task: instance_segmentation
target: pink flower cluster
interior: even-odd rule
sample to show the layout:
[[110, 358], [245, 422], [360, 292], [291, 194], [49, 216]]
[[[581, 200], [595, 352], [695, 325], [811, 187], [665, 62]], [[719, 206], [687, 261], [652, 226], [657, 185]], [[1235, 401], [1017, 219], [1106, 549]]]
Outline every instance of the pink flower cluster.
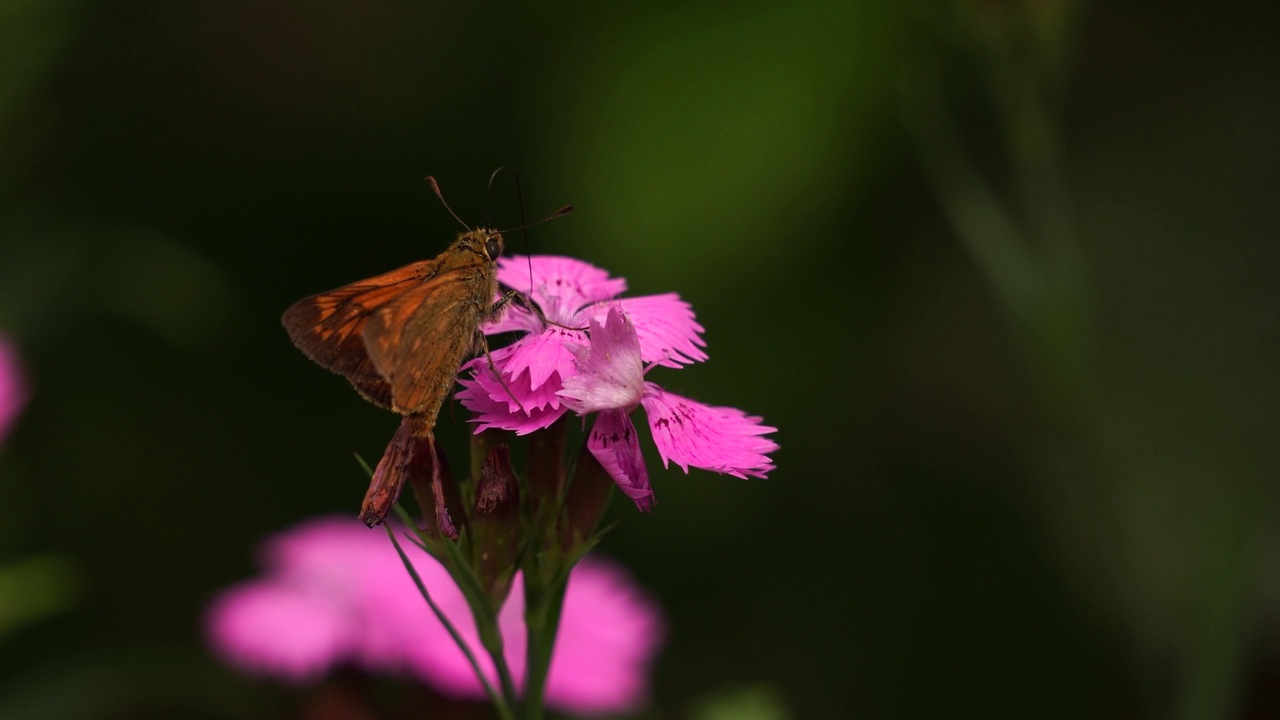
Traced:
[[[464, 656], [422, 598], [385, 533], [371, 531], [354, 518], [336, 517], [311, 520], [267, 540], [260, 552], [266, 575], [226, 590], [210, 606], [205, 623], [211, 648], [232, 664], [244, 670], [294, 682], [314, 680], [339, 663], [352, 663], [373, 672], [408, 673], [446, 695], [461, 698], [484, 698], [483, 690]], [[547, 705], [562, 711], [584, 713], [613, 713], [636, 710], [646, 702], [648, 668], [662, 642], [664, 628], [657, 606], [616, 566], [593, 556], [576, 565], [570, 578], [546, 690]], [[495, 673], [479, 642], [466, 602], [444, 567], [410, 542], [401, 542], [433, 598], [462, 635], [494, 684]], [[507, 661], [518, 683], [523, 680], [525, 644], [520, 576], [500, 614]]]
[[[668, 392], [644, 377], [655, 366], [674, 368], [707, 359], [700, 327], [689, 305], [674, 294], [619, 299], [627, 282], [585, 262], [570, 258], [546, 256], [500, 258], [497, 279], [508, 288], [532, 288], [530, 299], [554, 325], [545, 325], [533, 313], [515, 306], [484, 330], [490, 334], [515, 331], [528, 333], [516, 342], [491, 353], [500, 381], [483, 357], [470, 361], [471, 377], [461, 377], [458, 398], [474, 414], [478, 432], [491, 427], [526, 434], [549, 426], [570, 410], [578, 415], [597, 414], [587, 446], [624, 492], [644, 511], [651, 508], [653, 495], [630, 412], [643, 406], [650, 431], [665, 468], [672, 461], [686, 471], [691, 466], [739, 477], [764, 477], [775, 467], [768, 456], [779, 446], [765, 436], [777, 430], [735, 408], [709, 406]], [[589, 333], [571, 328], [589, 327]]]
[[6, 336], [0, 333], [0, 443], [2, 443], [16, 421], [28, 398], [28, 391], [24, 381], [21, 366], [16, 348]]

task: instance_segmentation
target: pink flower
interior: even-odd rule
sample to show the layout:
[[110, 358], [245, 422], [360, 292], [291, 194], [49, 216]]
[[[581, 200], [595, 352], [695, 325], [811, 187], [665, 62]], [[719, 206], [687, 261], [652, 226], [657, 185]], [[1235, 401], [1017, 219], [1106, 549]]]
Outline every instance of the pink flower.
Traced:
[[764, 477], [774, 467], [767, 454], [777, 449], [777, 444], [763, 437], [776, 429], [762, 424], [760, 417], [749, 417], [738, 409], [708, 406], [668, 392], [644, 380], [636, 330], [623, 310], [611, 307], [603, 325], [590, 319], [590, 345], [573, 347], [580, 374], [567, 379], [559, 394], [566, 405], [579, 414], [599, 413], [586, 444], [593, 455], [642, 510], [650, 509], [652, 494], [634, 426], [629, 416], [637, 404], [645, 408], [650, 430], [665, 467], [673, 461], [687, 472], [689, 465], [739, 477]]
[[[449, 696], [482, 699], [484, 693], [468, 662], [424, 601], [384, 532], [370, 530], [351, 517], [312, 520], [269, 539], [261, 551], [265, 576], [228, 589], [211, 603], [206, 620], [209, 643], [219, 655], [244, 670], [294, 682], [316, 679], [340, 663], [353, 663], [373, 672], [408, 673]], [[633, 585], [623, 569], [590, 556], [575, 568], [570, 578], [546, 691], [547, 705], [566, 712], [605, 713], [632, 711], [643, 705], [647, 694], [647, 670], [662, 641], [663, 625], [654, 602]], [[434, 599], [462, 634], [494, 683], [495, 675], [479, 642], [466, 602], [442, 566], [411, 543], [401, 542]], [[519, 683], [524, 675], [523, 593], [518, 579], [500, 615], [508, 664]]]
[[6, 336], [0, 333], [0, 443], [5, 439], [26, 403], [28, 395], [16, 347]]
[[[764, 436], [777, 430], [734, 408], [708, 406], [671, 393], [643, 379], [646, 371], [657, 365], [679, 368], [682, 364], [706, 359], [698, 325], [689, 306], [673, 294], [629, 299], [613, 299], [626, 286], [622, 279], [610, 279], [604, 271], [570, 258], [534, 257], [533, 276], [540, 279], [530, 297], [552, 321], [571, 326], [589, 325], [591, 334], [543, 324], [527, 310], [510, 312], [486, 332], [525, 331], [530, 333], [512, 345], [491, 353], [504, 382], [498, 382], [484, 357], [471, 361], [472, 377], [460, 379], [459, 400], [476, 414], [477, 432], [493, 427], [523, 434], [547, 427], [570, 409], [580, 415], [598, 413], [587, 446], [619, 486], [643, 511], [651, 508], [653, 495], [630, 412], [642, 405], [665, 468], [673, 461], [687, 473], [689, 465], [738, 477], [765, 477], [774, 467], [768, 455], [779, 447]], [[499, 267], [499, 281], [512, 288], [530, 287], [526, 260], [512, 257]]]
[[[611, 306], [621, 306], [633, 320], [643, 362], [672, 367], [706, 359], [700, 327], [690, 307], [675, 294], [614, 299], [627, 288], [624, 278], [612, 278], [603, 270], [576, 259], [550, 256], [511, 256], [498, 260], [498, 279], [505, 286], [521, 289], [533, 287], [530, 296], [549, 320], [571, 328], [587, 326], [592, 318], [602, 321]], [[486, 357], [475, 358], [465, 368], [473, 371], [471, 378], [461, 377], [458, 397], [465, 406], [477, 414], [478, 431], [490, 428], [509, 430], [521, 435], [548, 427], [568, 411], [558, 394], [564, 380], [577, 374], [576, 359], [570, 347], [587, 343], [586, 333], [555, 326], [543, 326], [540, 319], [524, 309], [514, 305], [497, 321], [486, 326], [485, 333], [528, 332], [514, 344], [492, 352], [492, 359], [504, 378], [502, 383], [489, 371]], [[530, 266], [537, 283], [530, 283]]]

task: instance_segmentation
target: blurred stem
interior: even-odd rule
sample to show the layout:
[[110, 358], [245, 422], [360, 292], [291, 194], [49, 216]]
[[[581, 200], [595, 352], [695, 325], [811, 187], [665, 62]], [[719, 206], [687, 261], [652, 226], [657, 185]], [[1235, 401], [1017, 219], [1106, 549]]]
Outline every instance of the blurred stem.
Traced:
[[980, 174], [951, 118], [941, 87], [941, 72], [935, 66], [904, 83], [904, 114], [927, 177], [958, 239], [983, 274], [1021, 347], [1039, 407], [1050, 427], [1023, 444], [1038, 451], [1049, 519], [1061, 524], [1048, 538], [1062, 544], [1063, 557], [1081, 578], [1089, 578], [1098, 566], [1112, 572], [1117, 569], [1107, 531], [1119, 525], [1108, 513], [1119, 507], [1105, 478], [1113, 477], [1099, 451], [1104, 447], [1096, 432], [1099, 402], [1089, 361], [1087, 324], [1075, 241], [1060, 164], [1059, 132], [1053, 110], [1065, 65], [1064, 38], [1071, 28], [1064, 15], [1036, 17], [1044, 8], [1023, 4], [983, 6], [955, 1], [964, 46], [981, 63], [996, 103], [1011, 166], [1012, 198], [1004, 198]]
[[[1091, 365], [1083, 273], [1062, 166], [1061, 140], [1055, 112], [1079, 4], [1064, 0], [1059, 3], [978, 4], [958, 1], [953, 5], [968, 19], [966, 46], [981, 56], [1004, 123], [1014, 182], [1013, 200], [1004, 202], [982, 178], [966, 156], [960, 135], [949, 121], [937, 72], [920, 74], [903, 82], [904, 116], [926, 174], [958, 238], [978, 266], [1027, 347], [1030, 369], [1041, 382], [1042, 402], [1059, 429], [1069, 432], [1068, 456], [1085, 456], [1102, 466], [1103, 443], [1095, 435], [1101, 409]], [[1211, 583], [1202, 597], [1205, 607], [1195, 623], [1201, 634], [1184, 666], [1185, 683], [1171, 715], [1182, 720], [1230, 716], [1232, 694], [1240, 674], [1239, 661], [1246, 620], [1241, 602], [1245, 591], [1246, 543], [1239, 518], [1227, 513], [1211, 530]], [[1051, 470], [1059, 513], [1073, 523], [1067, 532], [1091, 545], [1093, 560], [1118, 571], [1108, 538], [1098, 531], [1103, 513], [1117, 505], [1104, 502], [1119, 480], [1107, 468], [1085, 467], [1055, 475], [1065, 464], [1059, 461]], [[1051, 457], [1064, 449], [1060, 434], [1049, 444]]]
[[1066, 185], [1063, 179], [1059, 129], [1050, 108], [1057, 103], [1049, 92], [1058, 84], [1052, 70], [1032, 61], [1021, 62], [1003, 47], [991, 62], [990, 75], [1005, 118], [1007, 143], [1014, 168], [1014, 189], [1028, 233], [1024, 245], [1038, 250], [1041, 286], [1035, 304], [1026, 310], [1027, 332], [1037, 365], [1046, 381], [1047, 404], [1070, 424], [1095, 414], [1087, 315], [1077, 240], [1074, 233]]
[[1006, 128], [1005, 139], [1015, 172], [1015, 186], [1031, 240], [1037, 241], [1044, 252], [1049, 277], [1065, 277], [1075, 271], [1076, 251], [1067, 204], [1066, 187], [1061, 178], [1060, 134], [1056, 112], [1072, 34], [1070, 1], [1062, 0], [1057, 10], [1044, 6], [1019, 5], [996, 14], [997, 19], [984, 26], [979, 19], [974, 24], [978, 52], [983, 54], [987, 75]]
[[1072, 425], [1092, 411], [1079, 403], [1089, 402], [1088, 337], [1077, 245], [1061, 165], [1060, 139], [1054, 109], [1066, 61], [1066, 39], [1073, 26], [1070, 2], [1056, 8], [1023, 6], [976, 9], [968, 2], [955, 3], [966, 34], [962, 43], [981, 59], [1005, 129], [1004, 135], [1012, 165], [1014, 202], [1005, 201], [978, 172], [946, 108], [938, 69], [926, 69], [903, 81], [903, 115], [927, 177], [960, 242], [978, 266], [1014, 330], [1025, 337], [1033, 369], [1042, 374], [1046, 406]]
[[1023, 245], [1020, 232], [995, 193], [962, 154], [960, 138], [952, 125], [947, 121], [937, 77], [934, 73], [919, 72], [902, 80], [903, 116], [927, 177], [942, 207], [958, 237], [976, 263], [1003, 307], [1012, 314], [1012, 320], [1021, 325], [1027, 319], [1028, 309], [1036, 303], [1044, 283], [1036, 264]]
[[1187, 681], [1173, 716], [1182, 720], [1205, 720], [1235, 716], [1236, 710], [1232, 700], [1236, 696], [1246, 619], [1242, 599], [1247, 581], [1249, 544], [1245, 529], [1250, 526], [1238, 512], [1219, 512], [1205, 557], [1206, 567], [1200, 575], [1206, 579], [1205, 605], [1199, 625], [1200, 634], [1189, 653]]
[[[1047, 21], [1039, 34], [1018, 30], [1037, 18], [1016, 19], [1021, 9], [994, 10], [989, 18], [975, 10], [969, 22], [969, 48], [981, 57], [1000, 112], [1012, 166], [1014, 202], [1006, 200], [979, 174], [945, 105], [938, 69], [925, 69], [902, 81], [904, 118], [928, 179], [958, 239], [979, 268], [1012, 329], [1023, 338], [1031, 370], [1037, 374], [1043, 402], [1059, 422], [1077, 428], [1086, 427], [1081, 419], [1094, 416], [1096, 399], [1090, 378], [1088, 325], [1078, 253], [1062, 171], [1059, 134], [1054, 111], [1065, 53], [1060, 50], [1037, 52], [1035, 42], [1044, 42], [1050, 27], [1066, 34], [1070, 25], [1064, 20]], [[1063, 39], [1054, 35], [1055, 47], [1060, 47]]]
[[1066, 189], [1061, 176], [1061, 157], [1057, 129], [1050, 116], [1040, 79], [1009, 60], [992, 67], [993, 80], [1009, 130], [1006, 134], [1017, 177], [1015, 184], [1029, 229], [1029, 235], [1040, 242], [1053, 275], [1059, 277], [1068, 276], [1076, 270], [1076, 252], [1067, 205]]

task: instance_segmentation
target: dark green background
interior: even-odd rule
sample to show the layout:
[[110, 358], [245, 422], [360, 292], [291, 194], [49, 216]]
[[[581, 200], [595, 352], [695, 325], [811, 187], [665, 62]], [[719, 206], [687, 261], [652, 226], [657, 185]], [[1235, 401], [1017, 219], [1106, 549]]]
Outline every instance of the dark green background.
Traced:
[[[650, 376], [674, 391], [759, 414], [778, 429], [777, 469], [766, 482], [667, 470], [650, 460], [659, 505], [646, 517], [615, 497], [616, 531], [604, 542], [666, 606], [672, 634], [655, 672], [653, 718], [1280, 717], [1280, 489], [1276, 450], [1280, 110], [1276, 12], [1189, 2], [671, 3], [550, 5], [501, 3], [0, 0], [0, 326], [22, 343], [36, 394], [0, 458], [0, 566], [38, 568], [15, 592], [36, 608], [27, 623], [0, 630], [0, 717], [288, 717], [310, 693], [239, 678], [204, 654], [198, 617], [214, 591], [253, 572], [251, 550], [264, 535], [318, 513], [354, 513], [364, 487], [349, 452], [376, 459], [396, 423], [291, 347], [277, 318], [293, 299], [438, 253], [457, 230], [421, 179], [432, 173], [464, 219], [482, 218], [487, 175], [499, 165], [520, 169], [531, 216], [571, 202], [578, 212], [530, 233], [534, 251], [577, 256], [628, 278], [633, 294], [679, 291], [707, 328], [709, 363]], [[508, 180], [491, 194], [498, 225], [516, 224], [516, 196]], [[458, 449], [467, 427], [456, 404], [439, 430]], [[385, 686], [379, 701], [405, 712], [404, 698]]]

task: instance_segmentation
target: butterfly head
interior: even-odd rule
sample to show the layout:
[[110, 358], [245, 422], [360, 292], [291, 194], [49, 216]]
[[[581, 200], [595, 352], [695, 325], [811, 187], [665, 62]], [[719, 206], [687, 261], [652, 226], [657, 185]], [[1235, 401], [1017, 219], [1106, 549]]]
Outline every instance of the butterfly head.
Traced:
[[504, 240], [501, 234], [495, 230], [482, 228], [476, 232], [481, 234], [483, 238], [483, 249], [485, 253], [491, 261], [496, 261], [501, 255], [505, 248]]
[[490, 228], [480, 228], [460, 234], [456, 246], [464, 247], [482, 259], [491, 263], [496, 261], [501, 255], [505, 249], [505, 244], [502, 234], [497, 230]]

